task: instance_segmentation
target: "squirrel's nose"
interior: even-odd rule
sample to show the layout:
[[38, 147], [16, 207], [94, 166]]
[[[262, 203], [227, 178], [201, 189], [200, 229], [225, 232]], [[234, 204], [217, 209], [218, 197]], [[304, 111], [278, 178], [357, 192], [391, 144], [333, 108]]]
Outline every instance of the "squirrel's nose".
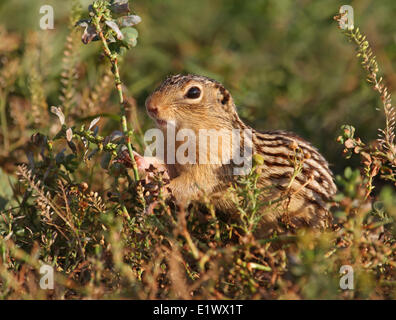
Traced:
[[157, 115], [158, 114], [158, 110], [157, 106], [153, 104], [151, 99], [149, 97], [146, 101], [145, 106], [146, 104], [146, 108], [148, 112], [149, 113], [150, 113], [154, 115]]
[[158, 113], [158, 108], [156, 106], [150, 105], [148, 106], [147, 107], [147, 111], [152, 114], [155, 115], [159, 114]]

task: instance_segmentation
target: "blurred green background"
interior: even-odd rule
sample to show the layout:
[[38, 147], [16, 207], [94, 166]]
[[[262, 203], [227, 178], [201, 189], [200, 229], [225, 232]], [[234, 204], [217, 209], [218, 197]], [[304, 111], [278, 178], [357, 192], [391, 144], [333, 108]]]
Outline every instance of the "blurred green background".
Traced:
[[[133, 11], [142, 17], [142, 23], [137, 26], [139, 38], [137, 47], [129, 51], [121, 69], [124, 82], [129, 92], [137, 100], [138, 114], [143, 129], [154, 126], [145, 113], [144, 101], [157, 84], [170, 74], [183, 73], [196, 73], [212, 77], [222, 82], [232, 93], [243, 118], [257, 129], [281, 129], [293, 131], [310, 141], [326, 156], [335, 172], [339, 173], [350, 162], [341, 158], [342, 147], [335, 142], [341, 124], [353, 124], [357, 129], [357, 134], [367, 141], [376, 138], [378, 128], [382, 127], [383, 115], [375, 109], [381, 107], [379, 98], [367, 85], [355, 55], [353, 46], [347, 43], [333, 18], [342, 4], [350, 4], [354, 7], [355, 23], [367, 36], [376, 55], [386, 82], [394, 92], [396, 87], [396, 25], [395, 20], [396, 0], [361, 1], [311, 0], [160, 0], [130, 1]], [[48, 106], [59, 104], [60, 77], [64, 45], [68, 30], [71, 1], [29, 0], [1, 0], [0, 5], [0, 24], [4, 26], [7, 32], [21, 37], [20, 54], [24, 52], [32, 30], [36, 30], [38, 37], [46, 38], [46, 44], [40, 55], [40, 62], [43, 67], [43, 84]], [[94, 85], [100, 76], [98, 62], [99, 43], [83, 47], [81, 42], [80, 56], [81, 60], [79, 87]], [[39, 7], [46, 4], [53, 5], [55, 12], [55, 30], [43, 31], [38, 28], [40, 18]], [[12, 94], [21, 97], [29, 96], [29, 66], [24, 66], [24, 70], [19, 73]], [[32, 127], [30, 132], [14, 133], [29, 136], [35, 131]], [[85, 13], [89, 1], [81, 1]], [[8, 113], [9, 120], [12, 124], [12, 114]]]

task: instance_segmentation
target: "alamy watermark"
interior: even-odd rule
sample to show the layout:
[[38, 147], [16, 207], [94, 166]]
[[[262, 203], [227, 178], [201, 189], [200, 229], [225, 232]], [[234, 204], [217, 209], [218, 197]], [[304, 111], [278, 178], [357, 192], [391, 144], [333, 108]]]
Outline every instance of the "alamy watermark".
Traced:
[[187, 128], [181, 129], [176, 131], [176, 126], [174, 122], [168, 120], [165, 131], [157, 128], [150, 129], [145, 132], [144, 140], [148, 145], [145, 150], [144, 157], [156, 157], [169, 164], [205, 164], [222, 165], [233, 164], [234, 168], [233, 175], [240, 175], [247, 174], [252, 168], [253, 143], [252, 138], [253, 133], [251, 129], [218, 129], [199, 129], [198, 132]]
[[54, 269], [53, 267], [49, 265], [43, 264], [40, 268], [40, 274], [42, 274], [39, 284], [41, 289], [46, 290], [53, 290], [54, 288]]
[[342, 265], [339, 272], [342, 275], [340, 279], [339, 284], [340, 288], [344, 290], [353, 290], [354, 288], [354, 271], [352, 266], [348, 265]]
[[47, 30], [54, 29], [54, 10], [52, 6], [50, 5], [44, 5], [40, 7], [39, 13], [43, 15], [40, 19], [39, 24], [39, 25], [42, 30]]
[[354, 28], [354, 11], [352, 6], [348, 5], [343, 5], [342, 7], [341, 5], [339, 12], [341, 15], [339, 22], [340, 28], [344, 30], [353, 30]]

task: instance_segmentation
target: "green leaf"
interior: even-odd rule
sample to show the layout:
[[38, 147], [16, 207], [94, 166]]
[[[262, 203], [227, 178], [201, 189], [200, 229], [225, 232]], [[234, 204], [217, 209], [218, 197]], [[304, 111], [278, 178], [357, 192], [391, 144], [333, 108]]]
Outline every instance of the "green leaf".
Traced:
[[138, 33], [138, 31], [134, 28], [130, 27], [126, 27], [126, 28], [121, 29], [121, 33], [122, 32], [124, 36], [124, 40], [123, 41], [128, 47], [133, 46], [131, 47], [135, 47], [137, 43]]
[[120, 42], [119, 41], [117, 42], [111, 43], [108, 45], [111, 52], [114, 52], [120, 55], [121, 56], [123, 56], [126, 52], [127, 51], [126, 47], [129, 48], [129, 47], [124, 41]]
[[345, 168], [344, 173], [344, 175], [347, 180], [351, 179], [353, 172], [351, 168], [350, 167], [346, 167], [348, 168]]

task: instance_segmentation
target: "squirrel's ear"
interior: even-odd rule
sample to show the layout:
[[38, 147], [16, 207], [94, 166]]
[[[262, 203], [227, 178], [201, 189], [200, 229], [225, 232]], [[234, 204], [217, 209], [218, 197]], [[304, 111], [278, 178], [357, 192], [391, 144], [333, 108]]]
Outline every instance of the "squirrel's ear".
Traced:
[[227, 105], [231, 102], [232, 99], [230, 93], [224, 87], [220, 85], [218, 89], [219, 89], [219, 101], [222, 105], [226, 106]]

